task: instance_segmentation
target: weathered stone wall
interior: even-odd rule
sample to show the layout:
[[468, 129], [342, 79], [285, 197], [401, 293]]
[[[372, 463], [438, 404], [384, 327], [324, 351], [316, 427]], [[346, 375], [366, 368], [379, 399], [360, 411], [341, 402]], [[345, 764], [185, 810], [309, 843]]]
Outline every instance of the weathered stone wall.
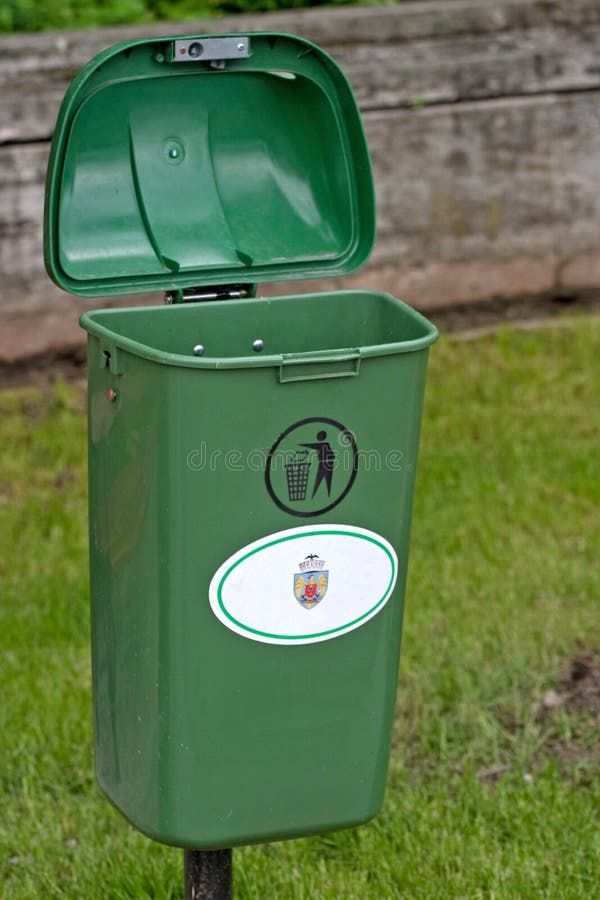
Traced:
[[[596, 0], [435, 0], [384, 7], [336, 8], [143, 27], [10, 36], [0, 39], [0, 329], [11, 317], [84, 306], [50, 286], [43, 268], [41, 231], [44, 174], [53, 126], [64, 91], [77, 70], [95, 53], [114, 42], [138, 36], [265, 30], [295, 33], [315, 41], [333, 55], [349, 75], [362, 109], [373, 161], [378, 201], [378, 242], [370, 264], [344, 283], [389, 289], [422, 309], [497, 295], [569, 290], [600, 286], [600, 3]], [[269, 293], [290, 287], [268, 286]]]

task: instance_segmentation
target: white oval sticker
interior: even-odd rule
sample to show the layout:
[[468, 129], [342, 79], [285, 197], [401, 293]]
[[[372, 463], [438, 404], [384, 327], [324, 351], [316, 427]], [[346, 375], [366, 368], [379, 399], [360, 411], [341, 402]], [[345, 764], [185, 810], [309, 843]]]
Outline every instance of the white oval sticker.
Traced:
[[252, 640], [273, 644], [294, 645], [323, 641], [338, 637], [363, 625], [384, 607], [396, 584], [398, 565], [396, 553], [388, 541], [371, 531], [348, 525], [310, 525], [291, 529], [269, 535], [242, 548], [223, 563], [212, 578], [209, 589], [210, 605], [217, 618], [229, 629]]

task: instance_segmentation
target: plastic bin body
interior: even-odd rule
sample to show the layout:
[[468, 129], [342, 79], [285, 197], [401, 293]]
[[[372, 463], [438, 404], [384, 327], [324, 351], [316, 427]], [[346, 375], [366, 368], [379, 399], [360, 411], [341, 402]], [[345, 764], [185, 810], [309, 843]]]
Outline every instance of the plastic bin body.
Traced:
[[[428, 347], [437, 332], [425, 319], [389, 295], [365, 292], [339, 293], [94, 312], [81, 317], [89, 336], [89, 447], [93, 678], [96, 771], [104, 792], [135, 826], [161, 842], [201, 849], [292, 837], [359, 824], [376, 814], [383, 801], [396, 689], [413, 491]], [[339, 637], [295, 646], [263, 643], [234, 632], [217, 619], [208, 601], [209, 584], [218, 568], [236, 551], [267, 535], [308, 525], [361, 526], [383, 536], [397, 551], [399, 576], [390, 601], [368, 621]], [[299, 517], [277, 505], [266, 486], [265, 473], [269, 448], [296, 421], [342, 422], [356, 440], [358, 463], [351, 489], [329, 512]], [[267, 569], [264, 580], [248, 586], [258, 597], [269, 589]], [[251, 351], [254, 339], [264, 340], [262, 354]], [[197, 342], [206, 347], [202, 358], [192, 354]]]
[[427, 350], [437, 334], [430, 323], [389, 295], [357, 291], [187, 304], [189, 296], [250, 296], [261, 283], [345, 276], [365, 263], [375, 238], [374, 190], [367, 144], [351, 87], [334, 60], [312, 43], [289, 35], [260, 33], [151, 38], [115, 45], [88, 62], [66, 93], [53, 137], [47, 175], [44, 232], [45, 264], [56, 285], [85, 298], [164, 291], [176, 306], [91, 311], [81, 318], [89, 336], [89, 442], [93, 687], [97, 776], [105, 793], [133, 824], [159, 841], [199, 849], [292, 837], [357, 824], [373, 816], [382, 805], [396, 687], [412, 500]]

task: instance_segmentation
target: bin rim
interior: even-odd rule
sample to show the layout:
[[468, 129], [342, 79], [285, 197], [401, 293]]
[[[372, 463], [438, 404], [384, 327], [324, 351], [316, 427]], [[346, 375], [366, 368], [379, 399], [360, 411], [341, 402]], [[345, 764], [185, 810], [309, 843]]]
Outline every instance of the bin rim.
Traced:
[[[379, 291], [368, 291], [370, 296], [391, 300], [402, 308], [412, 320], [423, 328], [424, 334], [420, 337], [408, 340], [352, 347], [334, 347], [324, 350], [262, 355], [257, 354], [233, 357], [205, 356], [199, 357], [159, 350], [140, 341], [120, 335], [94, 320], [94, 316], [101, 313], [108, 318], [129, 312], [152, 314], [164, 314], [165, 309], [176, 315], [190, 309], [205, 306], [203, 302], [164, 306], [141, 306], [92, 309], [80, 316], [79, 325], [90, 334], [100, 339], [106, 347], [115, 347], [147, 360], [168, 366], [212, 370], [280, 367], [284, 362], [300, 358], [305, 362], [334, 362], [344, 358], [344, 354], [354, 354], [362, 359], [416, 352], [427, 348], [436, 341], [439, 335], [437, 327], [415, 309], [387, 292]], [[239, 300], [210, 301], [210, 308], [236, 308], [250, 304], [279, 302], [302, 298], [322, 297], [321, 291], [290, 296], [267, 297]], [[327, 292], [327, 296], [350, 296], [365, 295], [365, 290], [354, 289]]]

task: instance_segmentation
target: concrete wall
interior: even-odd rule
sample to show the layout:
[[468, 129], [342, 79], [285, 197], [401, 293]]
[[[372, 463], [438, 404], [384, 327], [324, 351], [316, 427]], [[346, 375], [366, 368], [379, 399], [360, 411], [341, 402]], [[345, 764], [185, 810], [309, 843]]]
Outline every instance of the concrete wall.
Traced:
[[[11, 36], [0, 39], [0, 332], [18, 317], [48, 313], [53, 319], [85, 305], [50, 286], [43, 268], [41, 234], [44, 175], [52, 130], [63, 92], [78, 69], [96, 52], [116, 41], [139, 36], [261, 30], [285, 31], [307, 37], [327, 49], [348, 73], [362, 108], [374, 166], [378, 203], [378, 242], [370, 264], [344, 283], [389, 289], [422, 309], [498, 295], [574, 290], [600, 286], [600, 3], [596, 0], [434, 0], [383, 7], [318, 9], [179, 24]], [[32, 333], [40, 327], [29, 320]], [[283, 290], [270, 286], [265, 293]]]

